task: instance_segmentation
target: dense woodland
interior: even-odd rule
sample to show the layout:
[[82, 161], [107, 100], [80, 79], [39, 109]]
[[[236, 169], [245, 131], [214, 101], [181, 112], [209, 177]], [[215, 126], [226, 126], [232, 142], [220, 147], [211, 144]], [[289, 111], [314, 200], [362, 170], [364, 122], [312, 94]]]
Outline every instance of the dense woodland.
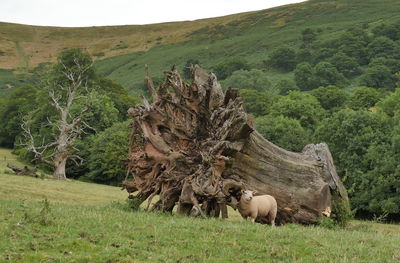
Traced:
[[[255, 65], [241, 57], [227, 57], [225, 61], [216, 63], [206, 69], [215, 73], [225, 89], [231, 87], [239, 89], [245, 100], [247, 112], [253, 114], [256, 128], [264, 137], [283, 148], [293, 151], [300, 151], [308, 143], [326, 142], [331, 150], [338, 173], [348, 190], [352, 208], [357, 217], [381, 216], [393, 220], [399, 220], [400, 206], [400, 72], [400, 23], [384, 23], [374, 26], [360, 26], [349, 29], [334, 38], [320, 40], [320, 28], [307, 28], [299, 33], [300, 46], [280, 46], [272, 50], [262, 65]], [[78, 92], [89, 100], [76, 100], [71, 112], [83, 112], [87, 126], [77, 139], [72, 150], [82, 163], [70, 159], [67, 164], [67, 177], [104, 184], [118, 185], [126, 175], [123, 159], [127, 156], [128, 146], [129, 123], [126, 110], [140, 101], [139, 97], [131, 97], [123, 86], [111, 80], [99, 76], [88, 53], [79, 49], [71, 49], [60, 53], [57, 63], [39, 67], [32, 71], [31, 85], [21, 85], [15, 88], [7, 99], [0, 100], [0, 146], [14, 149], [21, 159], [32, 161], [34, 155], [25, 148], [26, 138], [23, 134], [22, 122], [29, 123], [33, 137], [40, 143], [50, 142], [57, 131], [51, 124], [57, 121], [58, 115], [48, 91], [55, 90], [62, 93], [59, 87], [69, 85], [69, 81], [63, 73], [62, 67], [74, 68], [76, 58], [89, 69], [84, 74], [85, 88]], [[271, 71], [285, 73], [283, 78], [273, 80], [268, 76]], [[201, 59], [188, 59], [186, 65], [202, 64]], [[184, 77], [191, 78], [187, 67], [179, 69]], [[44, 169], [52, 169], [47, 165], [33, 160]], [[52, 155], [52, 149], [47, 149], [43, 154]], [[163, 81], [156, 78], [155, 83]]]

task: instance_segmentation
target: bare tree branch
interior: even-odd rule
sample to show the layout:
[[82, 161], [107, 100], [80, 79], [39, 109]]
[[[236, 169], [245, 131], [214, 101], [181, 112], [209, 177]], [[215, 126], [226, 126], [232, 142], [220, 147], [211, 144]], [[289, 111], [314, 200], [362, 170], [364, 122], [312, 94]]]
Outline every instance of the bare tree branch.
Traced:
[[29, 151], [35, 154], [35, 159], [39, 160], [48, 164], [52, 166], [54, 166], [53, 162], [49, 160], [54, 154], [49, 155], [44, 157], [44, 153], [49, 149], [53, 147], [57, 144], [56, 142], [52, 142], [47, 144], [44, 143], [44, 137], [40, 146], [36, 146], [35, 144], [35, 140], [31, 132], [30, 127], [27, 120], [23, 120], [21, 124], [21, 127], [23, 131], [23, 135], [25, 138], [26, 142], [20, 144], [26, 146], [28, 150]]

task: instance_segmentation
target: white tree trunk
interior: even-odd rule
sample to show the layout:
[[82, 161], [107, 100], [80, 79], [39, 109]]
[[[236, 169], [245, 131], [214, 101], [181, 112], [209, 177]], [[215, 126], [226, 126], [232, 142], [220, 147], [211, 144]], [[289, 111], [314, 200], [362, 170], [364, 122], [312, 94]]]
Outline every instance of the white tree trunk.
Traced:
[[66, 171], [66, 166], [67, 158], [61, 156], [55, 160], [55, 169], [53, 175], [54, 179], [63, 180], [67, 179], [66, 178], [66, 174], [65, 169]]

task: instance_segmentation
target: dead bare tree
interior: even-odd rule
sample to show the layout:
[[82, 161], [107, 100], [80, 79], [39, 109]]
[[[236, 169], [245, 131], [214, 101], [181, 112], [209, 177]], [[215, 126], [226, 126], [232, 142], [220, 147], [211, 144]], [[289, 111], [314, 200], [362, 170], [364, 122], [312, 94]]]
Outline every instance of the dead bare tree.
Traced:
[[30, 152], [34, 153], [36, 160], [46, 163], [54, 168], [54, 178], [62, 180], [66, 179], [66, 164], [69, 159], [77, 162], [82, 160], [79, 156], [72, 154], [75, 142], [86, 129], [93, 129], [85, 121], [85, 113], [89, 111], [89, 103], [85, 103], [86, 105], [79, 112], [71, 111], [74, 104], [81, 100], [87, 100], [86, 92], [87, 94], [88, 81], [86, 77], [86, 72], [92, 68], [92, 64], [88, 65], [83, 65], [78, 58], [74, 58], [72, 65], [68, 66], [61, 62], [59, 62], [63, 76], [66, 81], [53, 83], [49, 83], [50, 89], [48, 93], [51, 105], [55, 108], [58, 114], [58, 118], [55, 122], [48, 119], [48, 124], [50, 128], [56, 128], [57, 132], [53, 136], [51, 142], [45, 143], [45, 139], [41, 137], [41, 144], [38, 144], [36, 136], [34, 136], [31, 130], [31, 124], [29, 119], [25, 118], [21, 125], [25, 139], [23, 143]]
[[335, 202], [348, 202], [347, 193], [336, 172], [327, 144], [307, 145], [301, 153], [289, 152], [264, 139], [255, 129], [251, 120], [244, 110], [242, 98], [237, 90], [229, 89], [224, 93], [215, 76], [196, 66], [192, 68], [192, 82], [187, 84], [176, 71], [165, 72], [166, 77], [164, 83], [158, 88], [154, 87], [150, 77], [145, 77], [152, 97], [152, 104], [143, 97], [143, 104], [130, 109], [128, 113], [133, 121], [129, 156], [127, 161], [128, 171], [133, 177], [133, 181], [125, 181], [123, 184], [129, 193], [138, 190], [135, 196], [129, 195], [140, 203], [159, 194], [159, 200], [153, 205], [152, 209], [171, 212], [178, 203], [178, 213], [189, 215], [193, 208], [202, 215], [217, 216], [227, 217], [226, 205], [234, 205], [240, 197], [240, 190], [245, 188], [256, 190], [261, 194], [272, 194], [278, 201], [277, 223], [298, 222], [307, 224], [315, 223], [322, 214], [328, 215]]

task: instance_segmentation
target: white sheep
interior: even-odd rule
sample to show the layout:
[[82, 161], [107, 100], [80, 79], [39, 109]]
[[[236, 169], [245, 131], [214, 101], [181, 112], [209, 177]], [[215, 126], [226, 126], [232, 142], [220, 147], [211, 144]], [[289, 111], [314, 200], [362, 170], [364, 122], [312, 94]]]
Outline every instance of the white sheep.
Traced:
[[274, 197], [269, 195], [254, 196], [255, 191], [246, 190], [242, 190], [242, 195], [239, 202], [238, 209], [240, 213], [246, 221], [249, 216], [254, 224], [256, 218], [260, 219], [263, 221], [265, 220], [273, 226], [275, 225], [275, 220], [277, 212], [277, 203]]

